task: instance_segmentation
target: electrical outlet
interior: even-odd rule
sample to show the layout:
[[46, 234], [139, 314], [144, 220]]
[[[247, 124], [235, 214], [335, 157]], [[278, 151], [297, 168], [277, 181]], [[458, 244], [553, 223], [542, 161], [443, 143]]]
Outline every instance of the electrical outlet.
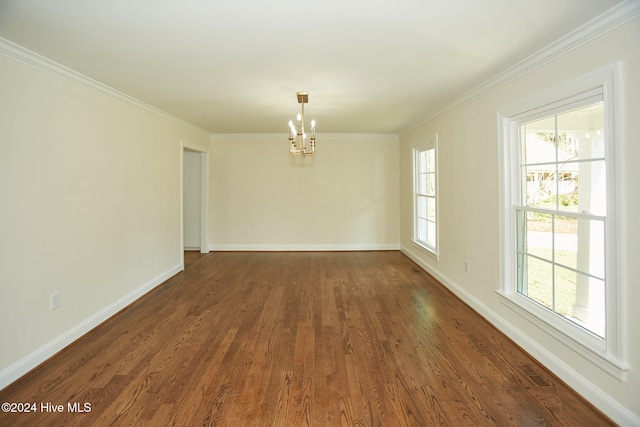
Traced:
[[60, 306], [60, 293], [58, 292], [56, 292], [50, 295], [50, 310], [54, 310], [59, 308]]
[[246, 235], [250, 234], [250, 228], [247, 226], [245, 226], [243, 230], [244, 230], [244, 234], [248, 234]]
[[466, 261], [465, 259], [464, 265], [465, 273], [467, 273], [467, 275], [470, 271], [470, 265], [469, 261]]
[[390, 226], [386, 226], [386, 233], [390, 233], [391, 232], [391, 228]]

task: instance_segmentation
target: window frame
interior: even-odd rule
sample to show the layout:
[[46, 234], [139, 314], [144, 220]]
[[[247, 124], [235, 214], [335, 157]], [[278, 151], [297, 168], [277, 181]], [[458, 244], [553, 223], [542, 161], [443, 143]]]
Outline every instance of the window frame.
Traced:
[[[498, 293], [502, 302], [514, 311], [618, 379], [623, 380], [627, 373], [625, 337], [627, 333], [623, 283], [619, 282], [619, 277], [624, 277], [621, 250], [618, 239], [620, 235], [619, 202], [616, 198], [616, 191], [623, 183], [621, 170], [623, 151], [620, 70], [620, 64], [615, 64], [520, 102], [499, 109], [497, 116], [498, 123], [500, 199], [499, 219], [500, 241], [500, 273]], [[520, 202], [519, 198], [521, 190], [519, 128], [521, 124], [552, 114], [564, 112], [586, 105], [599, 97], [604, 103], [605, 137], [606, 142], [605, 157], [607, 180], [607, 204], [605, 226], [605, 338], [600, 337], [540, 305], [518, 292], [516, 251], [517, 253], [516, 211]]]
[[[438, 159], [438, 135], [436, 132], [429, 142], [412, 146], [412, 170], [413, 186], [412, 195], [413, 205], [412, 212], [413, 220], [412, 241], [414, 245], [422, 249], [426, 250], [426, 252], [437, 260], [439, 256], [439, 204], [438, 196], [439, 192]], [[434, 194], [427, 196], [434, 199], [435, 203], [435, 217], [434, 221], [435, 235], [435, 245], [431, 245], [418, 237], [418, 224], [419, 216], [417, 198], [422, 194], [418, 194], [419, 182], [419, 166], [418, 164], [420, 153], [430, 150], [434, 150]]]

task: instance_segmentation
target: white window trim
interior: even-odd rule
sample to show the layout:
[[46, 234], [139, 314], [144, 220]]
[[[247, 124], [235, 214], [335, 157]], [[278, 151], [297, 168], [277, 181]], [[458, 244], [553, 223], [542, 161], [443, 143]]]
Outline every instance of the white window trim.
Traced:
[[[439, 260], [440, 222], [440, 217], [439, 212], [440, 208], [439, 191], [439, 166], [438, 157], [439, 153], [438, 146], [438, 135], [436, 132], [429, 142], [412, 146], [412, 178], [413, 182], [412, 193], [412, 222], [413, 226], [412, 231], [412, 242], [415, 247], [422, 250], [428, 255], [437, 261]], [[435, 222], [436, 230], [436, 242], [435, 247], [428, 246], [416, 239], [417, 222], [416, 213], [416, 179], [415, 175], [416, 167], [416, 156], [418, 151], [426, 150], [434, 148], [435, 166], [435, 190], [436, 210], [435, 214], [436, 218]]]
[[[498, 125], [500, 206], [499, 211], [499, 254], [500, 261], [498, 294], [504, 304], [617, 379], [624, 380], [628, 370], [625, 339], [628, 335], [628, 323], [624, 304], [625, 284], [619, 279], [625, 277], [621, 240], [624, 236], [620, 229], [622, 210], [618, 208], [619, 201], [615, 199], [624, 182], [622, 169], [624, 152], [624, 141], [622, 129], [622, 87], [621, 80], [622, 68], [619, 62], [526, 100], [501, 108], [497, 114]], [[517, 174], [518, 154], [517, 125], [551, 108], [571, 108], [572, 104], [579, 103], [599, 94], [604, 99], [606, 136], [609, 143], [606, 148], [607, 194], [608, 198], [605, 247], [607, 280], [606, 293], [606, 326], [604, 339], [596, 336], [558, 315], [554, 314], [518, 293], [516, 289], [515, 218], [513, 203], [517, 196], [519, 180]]]

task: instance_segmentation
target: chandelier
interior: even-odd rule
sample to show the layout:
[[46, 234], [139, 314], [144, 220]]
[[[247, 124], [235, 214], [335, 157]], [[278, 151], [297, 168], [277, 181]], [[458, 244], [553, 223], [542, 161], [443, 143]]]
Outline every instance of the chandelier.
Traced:
[[290, 151], [293, 156], [299, 155], [304, 156], [313, 156], [315, 152], [316, 137], [315, 120], [311, 120], [311, 133], [309, 145], [307, 145], [307, 137], [305, 130], [304, 103], [308, 103], [308, 92], [297, 92], [298, 103], [302, 104], [302, 110], [297, 116], [297, 122], [295, 126], [292, 120], [289, 121], [289, 131]]

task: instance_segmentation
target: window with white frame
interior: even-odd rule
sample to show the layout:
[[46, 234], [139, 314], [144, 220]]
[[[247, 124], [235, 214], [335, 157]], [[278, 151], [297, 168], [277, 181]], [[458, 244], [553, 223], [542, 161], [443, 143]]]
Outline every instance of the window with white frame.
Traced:
[[606, 170], [603, 102], [600, 95], [566, 111], [561, 107], [550, 116], [518, 124], [520, 161], [520, 190], [513, 206], [516, 230], [517, 292], [600, 337], [605, 337], [605, 273], [604, 228], [606, 217]]
[[427, 144], [413, 148], [414, 201], [414, 224], [413, 241], [431, 252], [437, 255], [437, 139], [437, 135], [435, 135], [433, 141]]
[[500, 224], [504, 231], [501, 243], [501, 277], [500, 292], [515, 309], [564, 341], [568, 337], [572, 346], [620, 378], [624, 375], [620, 326], [622, 320], [619, 285], [616, 280], [618, 271], [615, 216], [616, 150], [621, 150], [620, 141], [616, 140], [615, 89], [616, 68], [612, 67], [520, 104], [503, 109], [499, 114], [502, 155], [501, 174], [503, 207]]

